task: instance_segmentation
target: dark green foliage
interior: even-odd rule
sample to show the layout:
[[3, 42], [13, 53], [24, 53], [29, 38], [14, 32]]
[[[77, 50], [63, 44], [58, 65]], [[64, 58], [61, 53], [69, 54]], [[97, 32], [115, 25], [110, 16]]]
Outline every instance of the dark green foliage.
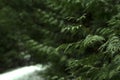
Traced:
[[[120, 54], [119, 56], [120, 48], [120, 9], [119, 0], [9, 0], [11, 1], [4, 0], [0, 0], [0, 39], [1, 37], [0, 43], [1, 47], [0, 48], [0, 62], [4, 67], [8, 65], [11, 67], [14, 66], [20, 66], [23, 59], [26, 63], [24, 64], [36, 64], [34, 63], [50, 64], [51, 66], [46, 70], [45, 75], [46, 79], [51, 80], [73, 80], [71, 79], [78, 80], [119, 80], [120, 78], [119, 69], [120, 71]], [[18, 58], [18, 62], [11, 64], [11, 63]], [[24, 57], [29, 55], [29, 58]]]

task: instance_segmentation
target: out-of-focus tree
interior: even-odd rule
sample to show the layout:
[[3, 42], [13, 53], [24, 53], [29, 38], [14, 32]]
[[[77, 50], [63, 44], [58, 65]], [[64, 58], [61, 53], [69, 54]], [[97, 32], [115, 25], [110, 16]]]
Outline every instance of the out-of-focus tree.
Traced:
[[50, 64], [51, 66], [46, 70], [45, 75], [48, 80], [73, 80], [71, 79], [78, 80], [120, 80], [119, 74], [120, 66], [120, 54], [119, 56], [120, 48], [120, 20], [120, 13], [119, 15], [120, 9], [119, 0], [9, 0], [11, 1], [5, 0], [0, 0], [0, 39], [1, 37], [0, 44], [0, 67], [5, 68], [17, 67], [24, 65], [40, 63], [45, 64]]

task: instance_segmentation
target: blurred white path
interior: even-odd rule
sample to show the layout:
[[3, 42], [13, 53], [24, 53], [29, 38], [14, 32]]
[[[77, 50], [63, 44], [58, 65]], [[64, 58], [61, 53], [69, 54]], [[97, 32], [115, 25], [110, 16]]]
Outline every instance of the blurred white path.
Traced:
[[45, 69], [45, 68], [41, 66], [43, 65], [38, 65], [40, 66], [37, 65], [35, 66], [28, 66], [16, 69], [12, 71], [1, 74], [0, 75], [0, 80], [44, 80], [44, 79], [37, 75], [37, 71], [41, 71]]

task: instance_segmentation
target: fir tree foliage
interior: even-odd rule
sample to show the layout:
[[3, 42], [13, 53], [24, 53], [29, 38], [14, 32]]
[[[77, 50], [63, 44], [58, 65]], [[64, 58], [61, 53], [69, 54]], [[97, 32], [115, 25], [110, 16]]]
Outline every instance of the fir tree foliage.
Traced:
[[[0, 38], [1, 36], [0, 45], [1, 45], [0, 50], [0, 63], [2, 62], [4, 64], [3, 67], [9, 65], [10, 69], [15, 64], [11, 64], [12, 60], [18, 59], [18, 62], [22, 60], [26, 61], [26, 64], [34, 64], [39, 63], [46, 64], [50, 64], [50, 67], [46, 70], [45, 75], [46, 80], [119, 80], [120, 78], [119, 69], [120, 71], [120, 54], [119, 56], [120, 48], [120, 1], [118, 0], [11, 0], [9, 1], [5, 0], [1, 0], [0, 3]], [[20, 63], [17, 63], [16, 62], [16, 66], [21, 66]], [[31, 56], [27, 59], [24, 57], [28, 55]]]

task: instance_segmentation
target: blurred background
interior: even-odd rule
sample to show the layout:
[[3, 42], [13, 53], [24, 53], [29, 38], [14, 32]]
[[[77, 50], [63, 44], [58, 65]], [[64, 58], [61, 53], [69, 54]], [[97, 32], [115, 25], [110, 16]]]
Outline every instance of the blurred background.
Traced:
[[39, 64], [46, 65], [50, 65], [44, 72], [45, 80], [119, 80], [120, 78], [119, 69], [120, 71], [120, 54], [119, 56], [120, 48], [120, 0], [0, 0], [0, 73], [2, 73], [16, 69], [26, 66], [34, 65]]

